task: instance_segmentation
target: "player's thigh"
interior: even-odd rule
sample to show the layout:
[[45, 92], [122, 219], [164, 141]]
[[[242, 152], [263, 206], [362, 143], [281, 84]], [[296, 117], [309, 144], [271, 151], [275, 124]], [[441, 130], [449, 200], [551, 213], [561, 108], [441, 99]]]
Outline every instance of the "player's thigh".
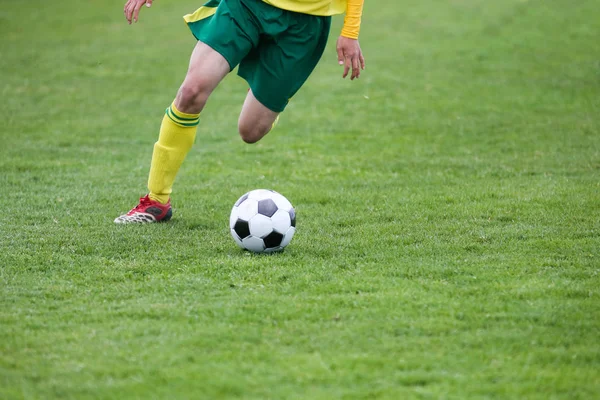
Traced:
[[196, 45], [192, 54], [186, 76], [184, 82], [184, 86], [188, 85], [194, 87], [200, 87], [211, 92], [230, 71], [229, 63], [221, 54], [206, 44], [199, 41]]
[[259, 139], [270, 130], [279, 113], [271, 110], [260, 102], [255, 96], [251, 90], [249, 90], [243, 105], [240, 115], [238, 125], [240, 132], [244, 138], [253, 139]]
[[202, 104], [219, 83], [250, 51], [259, 41], [259, 32], [252, 20], [253, 16], [244, 8], [240, 0], [220, 1], [217, 8], [205, 6], [201, 7], [196, 13], [186, 16], [186, 20], [194, 36], [198, 39], [198, 43], [192, 55], [186, 77], [177, 98], [183, 98], [183, 102], [188, 104], [189, 100], [196, 105]]

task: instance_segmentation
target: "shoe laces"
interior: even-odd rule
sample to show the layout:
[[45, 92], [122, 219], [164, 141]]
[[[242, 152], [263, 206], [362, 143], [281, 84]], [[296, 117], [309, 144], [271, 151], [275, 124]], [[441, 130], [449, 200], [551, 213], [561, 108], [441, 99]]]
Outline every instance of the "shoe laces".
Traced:
[[148, 196], [140, 197], [140, 201], [138, 205], [130, 211], [130, 213], [144, 211], [146, 207], [150, 206], [152, 204], [152, 200]]

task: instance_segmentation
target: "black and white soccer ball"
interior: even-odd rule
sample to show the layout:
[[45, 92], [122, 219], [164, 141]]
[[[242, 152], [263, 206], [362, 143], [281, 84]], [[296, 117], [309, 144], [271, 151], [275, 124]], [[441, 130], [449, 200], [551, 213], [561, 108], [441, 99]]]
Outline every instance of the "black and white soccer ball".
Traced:
[[291, 203], [282, 195], [272, 190], [258, 189], [249, 192], [240, 197], [232, 208], [230, 216], [230, 232], [236, 243], [242, 248], [257, 253], [281, 251], [291, 242], [296, 230], [296, 218], [295, 211]]

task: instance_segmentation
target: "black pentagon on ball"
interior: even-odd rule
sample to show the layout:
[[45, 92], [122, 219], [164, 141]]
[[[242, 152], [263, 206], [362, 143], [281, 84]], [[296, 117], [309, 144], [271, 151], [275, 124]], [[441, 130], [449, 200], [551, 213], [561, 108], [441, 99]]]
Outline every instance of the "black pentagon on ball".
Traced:
[[238, 219], [235, 224], [233, 229], [239, 237], [239, 238], [243, 239], [249, 236], [250, 236], [250, 232], [249, 223], [246, 221], [239, 219]]
[[294, 227], [296, 226], [296, 216], [294, 208], [291, 208], [289, 212], [291, 220], [291, 226]]
[[275, 203], [272, 199], [263, 199], [258, 202], [258, 213], [266, 216], [269, 217], [273, 216], [278, 209], [277, 205]]
[[244, 201], [248, 198], [249, 194], [247, 193], [245, 194], [237, 200], [237, 201], [234, 206], [238, 206]]
[[280, 246], [284, 236], [281, 234], [277, 232], [273, 231], [265, 237], [264, 236], [263, 241], [264, 243], [266, 248], [274, 248]]

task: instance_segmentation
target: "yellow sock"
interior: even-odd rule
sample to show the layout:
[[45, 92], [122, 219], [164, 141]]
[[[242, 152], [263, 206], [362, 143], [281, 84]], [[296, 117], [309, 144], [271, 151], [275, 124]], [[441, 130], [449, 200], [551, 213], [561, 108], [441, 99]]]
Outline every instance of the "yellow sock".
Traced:
[[174, 102], [167, 110], [163, 119], [160, 130], [159, 138], [154, 147], [148, 183], [149, 197], [153, 200], [166, 204], [169, 200], [175, 178], [187, 154], [191, 148], [194, 142], [199, 121], [199, 114], [189, 114], [183, 113], [176, 109]]

